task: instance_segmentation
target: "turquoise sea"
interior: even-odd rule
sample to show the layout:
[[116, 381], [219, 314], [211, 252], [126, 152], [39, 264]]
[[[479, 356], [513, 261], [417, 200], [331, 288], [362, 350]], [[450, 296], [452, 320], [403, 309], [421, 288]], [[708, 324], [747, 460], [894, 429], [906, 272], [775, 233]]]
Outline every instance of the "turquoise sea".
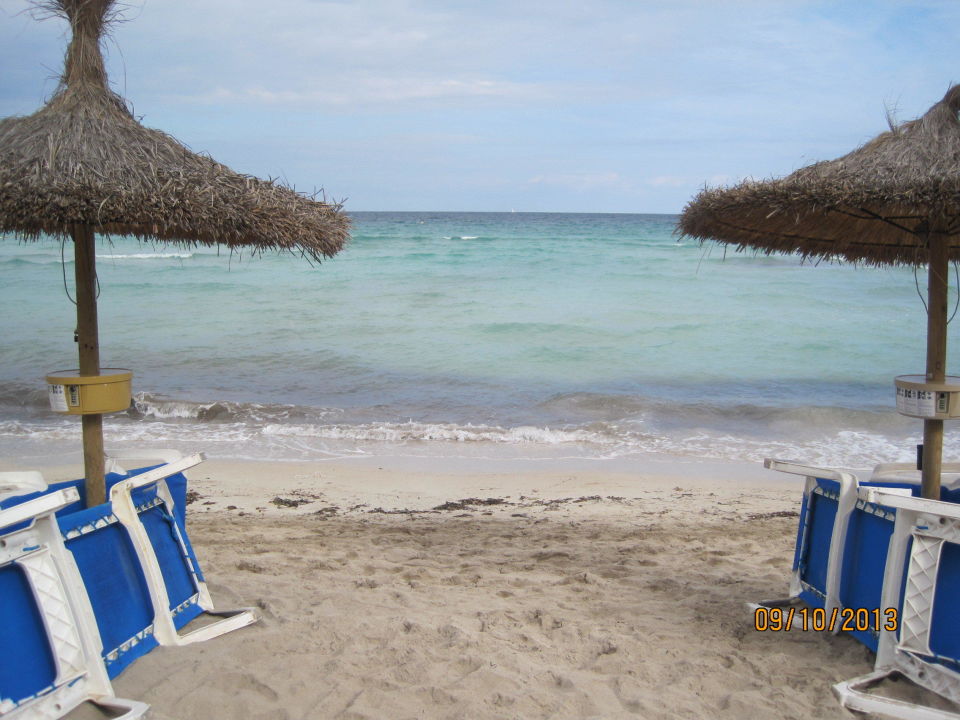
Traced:
[[[921, 423], [895, 414], [893, 377], [924, 370], [925, 273], [905, 268], [875, 268], [742, 253], [675, 237], [676, 216], [500, 213], [360, 213], [354, 213], [354, 239], [340, 255], [318, 266], [288, 254], [236, 255], [223, 250], [143, 244], [122, 237], [98, 241], [102, 366], [134, 369], [135, 407], [106, 419], [107, 447], [148, 445], [204, 450], [214, 457], [294, 459], [337, 457], [384, 451], [422, 455], [509, 453], [523, 457], [625, 457], [659, 451], [684, 456], [757, 461], [769, 455], [845, 467], [865, 467], [881, 461], [912, 461]], [[0, 454], [30, 462], [79, 447], [79, 422], [48, 411], [44, 373], [75, 367], [72, 245], [49, 239], [24, 244], [8, 237], [0, 247]], [[948, 424], [946, 455], [960, 455], [959, 430]], [[951, 348], [960, 348], [956, 322], [950, 327]]]

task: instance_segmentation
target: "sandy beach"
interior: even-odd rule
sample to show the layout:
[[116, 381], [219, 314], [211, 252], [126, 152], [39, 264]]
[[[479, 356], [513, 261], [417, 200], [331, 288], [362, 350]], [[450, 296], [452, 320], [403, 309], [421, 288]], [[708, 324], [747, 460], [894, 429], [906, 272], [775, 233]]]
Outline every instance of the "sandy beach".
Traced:
[[[369, 458], [362, 462], [306, 463], [207, 462], [192, 471], [188, 528], [218, 607], [257, 606], [264, 617], [259, 624], [193, 647], [154, 650], [113, 681], [118, 695], [147, 701], [156, 719], [315, 718], [835, 718], [847, 716], [830, 693], [830, 684], [870, 671], [873, 657], [851, 638], [811, 632], [757, 632], [744, 603], [786, 594], [800, 495], [799, 483], [750, 466], [684, 462], [647, 463], [650, 472], [630, 472], [600, 463], [502, 464], [472, 460], [437, 468], [407, 459]], [[70, 475], [67, 467], [46, 470], [49, 479]]]

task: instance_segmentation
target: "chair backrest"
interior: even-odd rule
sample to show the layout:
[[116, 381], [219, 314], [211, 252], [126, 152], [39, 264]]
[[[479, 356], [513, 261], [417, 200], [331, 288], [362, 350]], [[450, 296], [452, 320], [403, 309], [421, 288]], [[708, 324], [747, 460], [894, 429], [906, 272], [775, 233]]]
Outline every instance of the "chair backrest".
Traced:
[[115, 699], [101, 656], [99, 635], [84, 583], [70, 554], [65, 548], [55, 518], [57, 511], [77, 501], [78, 494], [75, 488], [65, 488], [48, 493], [0, 511], [0, 593], [4, 622], [0, 623], [0, 718], [59, 718], [86, 701], [92, 701], [121, 713], [124, 718], [140, 717], [148, 705]]
[[876, 664], [878, 669], [895, 669], [920, 685], [956, 703], [960, 703], [960, 621], [955, 612], [956, 599], [960, 594], [960, 504], [894, 494], [881, 488], [862, 488], [860, 494], [865, 501], [882, 503], [896, 508], [897, 516], [884, 575], [882, 606], [897, 610], [897, 628], [881, 632]]

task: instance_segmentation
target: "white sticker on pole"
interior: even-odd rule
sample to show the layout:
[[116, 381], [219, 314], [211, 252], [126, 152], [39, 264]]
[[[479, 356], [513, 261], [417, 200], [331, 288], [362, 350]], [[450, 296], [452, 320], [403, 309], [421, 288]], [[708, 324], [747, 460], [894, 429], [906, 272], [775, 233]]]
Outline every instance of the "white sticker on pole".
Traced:
[[898, 386], [896, 389], [896, 408], [899, 413], [906, 414], [906, 390], [903, 388]]
[[936, 393], [932, 391], [920, 390], [916, 391], [917, 397], [917, 413], [920, 417], [931, 418], [936, 417]]
[[67, 412], [68, 409], [63, 385], [55, 384], [48, 384], [48, 396], [51, 410], [58, 412]]
[[918, 414], [918, 399], [917, 397], [918, 391], [907, 388], [897, 388], [897, 410], [901, 413], [906, 415], [915, 416]]

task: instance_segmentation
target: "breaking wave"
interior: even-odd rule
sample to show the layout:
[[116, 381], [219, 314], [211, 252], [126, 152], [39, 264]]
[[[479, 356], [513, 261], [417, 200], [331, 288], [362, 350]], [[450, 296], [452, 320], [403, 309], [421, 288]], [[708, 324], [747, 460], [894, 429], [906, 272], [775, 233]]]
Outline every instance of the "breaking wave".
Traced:
[[[587, 458], [611, 458], [654, 453], [688, 457], [756, 462], [770, 456], [816, 464], [856, 468], [868, 467], [878, 462], [910, 462], [921, 434], [917, 423], [890, 433], [863, 427], [849, 429], [807, 428], [805, 432], [749, 433], [722, 427], [690, 426], [664, 429], [640, 420], [596, 420], [564, 424], [510, 425], [415, 421], [344, 422], [345, 411], [294, 406], [221, 402], [205, 403], [138, 397], [131, 411], [110, 416], [104, 427], [109, 446], [175, 447], [186, 450], [203, 449], [213, 457], [299, 460], [381, 453], [447, 456], [460, 453], [496, 455], [498, 447], [520, 456], [537, 458], [550, 453]], [[76, 450], [81, 428], [74, 418], [34, 412], [19, 418], [0, 420], [0, 451], [15, 447], [19, 456]], [[944, 442], [947, 449], [960, 447], [960, 432], [949, 430]]]
[[163, 252], [159, 253], [143, 253], [121, 254], [98, 254], [96, 259], [111, 260], [142, 260], [165, 259], [188, 259], [193, 257], [195, 253], [189, 252]]

